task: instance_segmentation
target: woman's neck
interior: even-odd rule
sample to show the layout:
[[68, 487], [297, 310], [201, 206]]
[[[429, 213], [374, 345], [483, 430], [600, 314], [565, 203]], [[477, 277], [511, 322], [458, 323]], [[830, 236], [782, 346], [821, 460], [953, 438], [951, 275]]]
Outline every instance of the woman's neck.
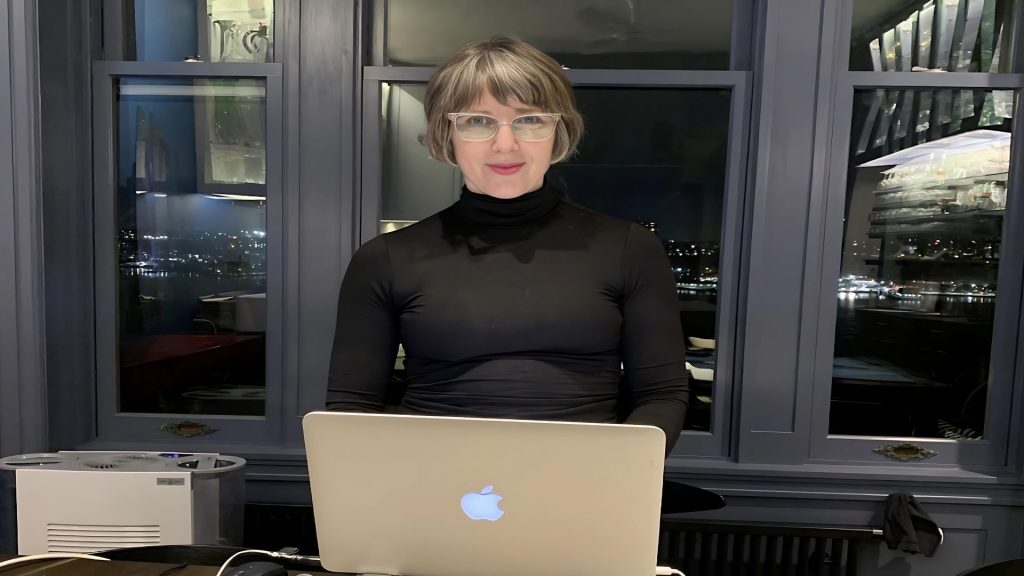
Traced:
[[513, 198], [498, 198], [471, 191], [464, 186], [462, 190], [462, 194], [456, 206], [459, 217], [471, 223], [486, 226], [517, 226], [537, 222], [545, 218], [559, 202], [560, 196], [557, 189], [546, 177], [540, 188]]

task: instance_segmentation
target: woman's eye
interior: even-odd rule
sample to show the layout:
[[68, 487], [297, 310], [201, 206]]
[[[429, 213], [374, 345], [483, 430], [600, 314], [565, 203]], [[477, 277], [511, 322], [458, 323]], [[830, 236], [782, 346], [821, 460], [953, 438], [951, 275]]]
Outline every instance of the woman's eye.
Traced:
[[522, 125], [527, 126], [542, 124], [544, 120], [544, 118], [540, 116], [532, 116], [522, 116], [518, 118], [518, 122]]
[[471, 116], [466, 118], [466, 124], [473, 126], [486, 126], [490, 124], [490, 119], [485, 116]]

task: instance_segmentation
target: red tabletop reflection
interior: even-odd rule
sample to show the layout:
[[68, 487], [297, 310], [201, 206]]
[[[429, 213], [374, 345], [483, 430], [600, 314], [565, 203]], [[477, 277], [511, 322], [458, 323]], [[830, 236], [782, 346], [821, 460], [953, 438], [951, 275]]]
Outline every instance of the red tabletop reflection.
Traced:
[[260, 387], [264, 386], [265, 340], [264, 334], [165, 334], [123, 340], [120, 347], [120, 410], [128, 412], [191, 412], [197, 409], [194, 402], [182, 395], [191, 391], [217, 389], [228, 387]]

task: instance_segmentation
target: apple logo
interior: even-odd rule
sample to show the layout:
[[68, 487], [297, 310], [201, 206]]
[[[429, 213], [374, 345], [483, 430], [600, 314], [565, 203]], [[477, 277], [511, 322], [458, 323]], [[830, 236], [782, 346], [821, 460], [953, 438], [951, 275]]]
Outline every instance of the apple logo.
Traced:
[[487, 485], [479, 493], [471, 492], [465, 494], [461, 500], [461, 506], [466, 516], [473, 520], [486, 520], [494, 522], [501, 518], [504, 512], [498, 505], [499, 502], [503, 497], [497, 494], [493, 493], [493, 485]]

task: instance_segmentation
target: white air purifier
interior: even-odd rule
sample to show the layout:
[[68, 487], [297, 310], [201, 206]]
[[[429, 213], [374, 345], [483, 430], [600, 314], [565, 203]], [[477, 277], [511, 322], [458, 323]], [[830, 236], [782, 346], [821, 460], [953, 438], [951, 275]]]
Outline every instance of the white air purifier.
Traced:
[[78, 452], [14, 455], [0, 460], [0, 470], [14, 470], [15, 477], [18, 553], [22, 555], [52, 552], [86, 553], [118, 548], [164, 545], [241, 545], [244, 508], [244, 459], [209, 453], [113, 452]]

